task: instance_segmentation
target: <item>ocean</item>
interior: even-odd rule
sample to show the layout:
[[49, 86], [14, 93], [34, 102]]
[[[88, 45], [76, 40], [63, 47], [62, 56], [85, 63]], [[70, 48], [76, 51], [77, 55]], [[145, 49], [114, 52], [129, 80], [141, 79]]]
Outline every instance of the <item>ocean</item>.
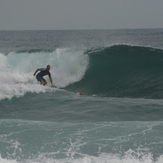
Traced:
[[[163, 163], [163, 29], [118, 29], [116, 30], [55, 30], [33, 31], [0, 31], [0, 163]], [[52, 65], [50, 71], [55, 87], [51, 87], [50, 81], [47, 75], [45, 78], [48, 83], [46, 86], [39, 85], [34, 75], [37, 68], [44, 68], [48, 65]], [[82, 92], [82, 95], [78, 95], [77, 92]]]

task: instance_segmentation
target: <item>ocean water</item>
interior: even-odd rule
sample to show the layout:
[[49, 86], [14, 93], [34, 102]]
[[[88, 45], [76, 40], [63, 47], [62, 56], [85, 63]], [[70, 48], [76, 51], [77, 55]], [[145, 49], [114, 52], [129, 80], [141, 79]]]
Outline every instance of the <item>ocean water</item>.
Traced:
[[[0, 31], [0, 163], [163, 163], [163, 29], [124, 29], [122, 30], [73, 30], [39, 31]], [[49, 78], [45, 77], [48, 83], [46, 86], [39, 85], [33, 75], [36, 69], [46, 67], [49, 63], [51, 66], [51, 73], [55, 86], [51, 88]], [[82, 95], [78, 95], [77, 92], [82, 92]]]

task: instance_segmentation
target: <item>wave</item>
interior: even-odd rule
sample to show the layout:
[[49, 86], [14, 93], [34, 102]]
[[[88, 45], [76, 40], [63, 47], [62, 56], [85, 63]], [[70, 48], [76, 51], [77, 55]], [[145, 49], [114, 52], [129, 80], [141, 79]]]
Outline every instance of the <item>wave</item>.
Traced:
[[[0, 70], [1, 76], [0, 80], [1, 84], [0, 91], [0, 99], [11, 98], [15, 96], [18, 97], [22, 96], [28, 92], [35, 92], [35, 93], [51, 91], [50, 87], [43, 87], [37, 84], [37, 82], [33, 74], [36, 69], [44, 67], [49, 64], [51, 65], [51, 72], [54, 83], [59, 88], [63, 88], [68, 91], [73, 92], [81, 92], [86, 95], [90, 95], [94, 94], [98, 96], [117, 97], [146, 98], [162, 98], [163, 96], [163, 50], [149, 47], [145, 47], [125, 45], [114, 45], [109, 47], [99, 47], [88, 49], [80, 49], [60, 48], [53, 50], [35, 49], [18, 51], [12, 52], [7, 55], [0, 54]], [[50, 83], [48, 77], [47, 79], [50, 86]]]
[[74, 92], [79, 91], [89, 95], [95, 94], [100, 96], [115, 97], [150, 98], [162, 98], [163, 96], [163, 54], [163, 50], [159, 49], [155, 49], [150, 47], [146, 47], [123, 45], [116, 45], [109, 47], [101, 47], [87, 50], [85, 53], [89, 56], [89, 67], [86, 72], [84, 77], [80, 81], [73, 84], [69, 85], [66, 89]]

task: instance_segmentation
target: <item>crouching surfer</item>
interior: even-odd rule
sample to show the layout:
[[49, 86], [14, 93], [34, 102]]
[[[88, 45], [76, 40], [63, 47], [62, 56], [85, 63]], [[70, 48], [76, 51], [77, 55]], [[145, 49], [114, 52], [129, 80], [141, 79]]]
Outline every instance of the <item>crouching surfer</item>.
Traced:
[[[35, 76], [36, 75], [36, 77], [37, 81], [41, 83], [39, 84], [46, 85], [47, 83], [47, 82], [43, 77], [43, 76], [48, 75], [51, 83], [51, 86], [53, 86], [53, 82], [51, 77], [51, 73], [49, 71], [51, 67], [50, 65], [47, 65], [47, 68], [41, 68], [37, 69], [33, 75]], [[36, 74], [39, 70], [40, 71], [37, 75]]]

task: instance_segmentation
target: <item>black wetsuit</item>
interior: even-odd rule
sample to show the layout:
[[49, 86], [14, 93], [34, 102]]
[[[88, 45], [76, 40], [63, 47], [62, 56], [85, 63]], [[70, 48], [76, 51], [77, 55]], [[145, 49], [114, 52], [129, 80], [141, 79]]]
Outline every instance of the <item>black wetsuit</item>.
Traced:
[[51, 77], [51, 75], [48, 69], [44, 68], [40, 68], [42, 69], [38, 69], [41, 71], [36, 75], [37, 80], [40, 82], [44, 81], [45, 83], [46, 81], [43, 77], [43, 76], [48, 75], [50, 79]]

